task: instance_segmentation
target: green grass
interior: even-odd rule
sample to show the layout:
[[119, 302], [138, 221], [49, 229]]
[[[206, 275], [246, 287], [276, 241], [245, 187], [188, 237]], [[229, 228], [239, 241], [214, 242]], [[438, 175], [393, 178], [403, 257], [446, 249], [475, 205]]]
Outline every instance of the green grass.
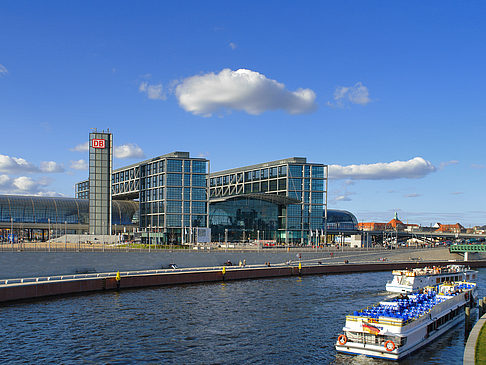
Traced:
[[476, 345], [476, 349], [475, 364], [486, 364], [486, 324], [484, 324], [481, 329]]

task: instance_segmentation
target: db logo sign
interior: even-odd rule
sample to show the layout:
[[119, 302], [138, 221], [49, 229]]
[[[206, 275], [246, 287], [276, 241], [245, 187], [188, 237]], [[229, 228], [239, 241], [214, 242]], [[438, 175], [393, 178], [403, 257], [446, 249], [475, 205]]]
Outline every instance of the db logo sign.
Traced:
[[103, 139], [92, 139], [92, 147], [95, 148], [104, 149], [105, 147], [105, 140]]

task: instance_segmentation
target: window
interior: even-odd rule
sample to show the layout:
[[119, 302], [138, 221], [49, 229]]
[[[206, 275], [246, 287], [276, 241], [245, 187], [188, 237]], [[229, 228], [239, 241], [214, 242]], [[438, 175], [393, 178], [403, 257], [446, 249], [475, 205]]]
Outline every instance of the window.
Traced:
[[263, 179], [267, 179], [268, 177], [268, 169], [262, 169], [261, 172], [261, 178]]
[[290, 165], [289, 168], [289, 177], [302, 177], [302, 166], [294, 165]]
[[279, 179], [278, 182], [278, 190], [285, 190], [286, 188], [286, 179]]
[[304, 179], [304, 190], [309, 191], [310, 189], [310, 179]]
[[206, 189], [202, 188], [192, 188], [192, 200], [206, 200]]
[[270, 180], [269, 183], [269, 191], [273, 191], [277, 190], [277, 180]]
[[204, 215], [193, 215], [192, 218], [192, 226], [195, 227], [206, 227], [206, 216]]
[[184, 174], [184, 186], [190, 186], [191, 184], [190, 185], [191, 181], [191, 175], [189, 174]]
[[288, 217], [287, 220], [287, 229], [292, 230], [300, 230], [301, 228], [301, 222], [300, 218], [292, 217]]
[[287, 166], [285, 165], [283, 166], [281, 166], [277, 169], [279, 169], [279, 177], [285, 177], [287, 174]]
[[167, 213], [166, 218], [167, 227], [181, 227], [181, 215], [169, 214], [168, 215]]
[[195, 173], [206, 173], [207, 171], [207, 162], [205, 161], [201, 161], [193, 160], [192, 163], [192, 172]]
[[166, 204], [166, 212], [169, 213], [181, 213], [182, 211], [182, 202], [180, 201], [167, 201]]
[[197, 201], [193, 202], [192, 203], [192, 214], [206, 214], [206, 202], [202, 202]]
[[312, 166], [312, 177], [317, 178], [323, 178], [324, 176], [324, 166]]
[[180, 200], [182, 197], [182, 188], [180, 188], [168, 187], [167, 189], [166, 187], [167, 195], [167, 199], [178, 200]]
[[191, 164], [190, 160], [184, 160], [184, 172], [190, 173], [189, 172], [191, 171]]
[[182, 213], [189, 214], [190, 214], [190, 201], [184, 201], [184, 212]]
[[299, 200], [303, 199], [302, 198], [302, 193], [299, 191], [289, 191], [288, 194], [289, 197], [292, 198]]
[[170, 186], [182, 186], [182, 174], [178, 174], [168, 173], [167, 176], [167, 185]]
[[323, 204], [323, 193], [319, 193], [313, 192], [311, 198], [311, 203], [314, 204]]
[[206, 186], [206, 176], [204, 175], [192, 175], [192, 184], [193, 186], [204, 187]]
[[296, 190], [302, 190], [302, 180], [300, 179], [293, 178], [289, 178], [289, 189]]
[[182, 161], [180, 160], [174, 160], [171, 159], [167, 160], [167, 171], [170, 172], [182, 172]]
[[276, 178], [278, 173], [278, 168], [276, 167], [274, 167], [270, 169], [270, 178]]
[[324, 189], [324, 180], [316, 179], [312, 179], [312, 191], [323, 191]]

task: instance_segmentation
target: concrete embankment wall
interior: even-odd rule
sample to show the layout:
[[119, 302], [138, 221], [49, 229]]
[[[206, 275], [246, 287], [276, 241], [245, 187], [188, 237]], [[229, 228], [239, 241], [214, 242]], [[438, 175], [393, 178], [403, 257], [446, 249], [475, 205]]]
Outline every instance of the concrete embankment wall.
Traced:
[[166, 268], [169, 264], [174, 263], [183, 268], [220, 266], [229, 259], [234, 265], [241, 261], [246, 260], [247, 265], [262, 264], [269, 261], [273, 264], [297, 260], [297, 254], [301, 254], [302, 261], [321, 261], [325, 263], [341, 262], [346, 259], [353, 263], [357, 261], [376, 261], [385, 257], [388, 261], [439, 260], [463, 260], [459, 254], [450, 254], [447, 248], [436, 249], [416, 250], [410, 249], [382, 251], [369, 251], [364, 250], [348, 251], [326, 251], [314, 252], [293, 250], [289, 252], [285, 251], [227, 251], [175, 251], [129, 252], [30, 252], [26, 251], [18, 252], [0, 252], [0, 279], [20, 278], [72, 274], [78, 273], [146, 270]]
[[[237, 268], [217, 269], [201, 271], [177, 271], [173, 272], [124, 276], [117, 280], [115, 276], [111, 277], [89, 278], [70, 280], [63, 280], [47, 282], [29, 283], [14, 285], [0, 285], [0, 303], [20, 300], [35, 299], [44, 297], [119, 289], [125, 289], [169, 285], [191, 284], [196, 283], [238, 280], [303, 275], [332, 274], [379, 271], [388, 271], [410, 267], [410, 263], [403, 263], [344, 264], [336, 265], [322, 265], [304, 266], [300, 269], [296, 266], [267, 267], [251, 268]], [[486, 267], [486, 260], [466, 263], [476, 267]], [[448, 264], [447, 260], [433, 263], [439, 265]], [[430, 263], [425, 262], [418, 265], [429, 265]]]

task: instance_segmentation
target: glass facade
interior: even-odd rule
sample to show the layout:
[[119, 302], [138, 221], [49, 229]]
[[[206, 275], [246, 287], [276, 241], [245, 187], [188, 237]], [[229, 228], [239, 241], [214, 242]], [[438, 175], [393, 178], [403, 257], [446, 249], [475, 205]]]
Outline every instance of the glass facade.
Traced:
[[141, 173], [139, 198], [140, 204], [140, 227], [144, 230], [162, 234], [160, 237], [163, 242], [180, 243], [186, 243], [194, 240], [193, 229], [197, 227], [207, 227], [208, 206], [207, 187], [208, 161], [201, 159], [190, 159], [188, 153], [180, 152], [166, 155], [146, 163], [140, 164]]
[[[307, 163], [306, 159], [296, 157], [218, 172], [209, 174], [209, 161], [203, 158], [191, 158], [188, 152], [174, 152], [115, 170], [111, 176], [111, 194], [116, 199], [132, 199], [139, 205], [139, 229], [143, 232], [150, 232], [161, 242], [180, 243], [194, 242], [194, 228], [212, 227], [212, 240], [217, 240], [227, 228], [230, 235], [229, 240], [233, 237], [238, 240], [258, 239], [257, 235], [261, 232], [260, 240], [267, 239], [282, 244], [314, 244], [319, 233], [326, 229], [324, 219], [327, 202], [327, 165], [311, 163]], [[333, 230], [340, 227], [354, 228], [353, 215], [348, 212], [334, 216], [328, 211], [327, 230]], [[82, 181], [76, 185], [76, 197], [85, 199], [91, 195], [90, 181]]]
[[210, 213], [209, 217], [212, 236], [213, 240], [233, 242], [253, 240], [276, 240], [278, 235], [278, 219], [280, 206], [267, 201], [242, 197], [238, 197], [220, 202], [215, 202], [210, 204]]
[[[69, 225], [74, 224], [88, 225], [89, 221], [88, 217], [89, 207], [88, 201], [84, 199], [53, 197], [21, 196], [0, 195], [0, 223], [23, 223], [27, 226], [36, 227], [36, 225], [44, 226], [47, 224], [64, 224], [65, 222]], [[112, 201], [112, 224], [125, 225], [132, 225], [137, 223], [138, 215], [138, 203], [131, 201]]]
[[357, 230], [358, 226], [358, 222], [355, 216], [351, 213], [347, 211], [335, 210], [331, 210], [333, 211], [328, 211], [327, 228], [328, 232], [333, 233], [333, 232], [352, 231]]
[[230, 196], [238, 196], [248, 194], [265, 194], [282, 195], [298, 201], [298, 203], [287, 206], [283, 205], [279, 211], [277, 242], [282, 243], [308, 243], [312, 232], [323, 228], [326, 190], [327, 165], [307, 163], [306, 158], [294, 158], [270, 162], [241, 168], [212, 173], [210, 177], [210, 200], [216, 200]]
[[89, 233], [103, 235], [111, 234], [111, 187], [112, 165], [112, 156], [113, 152], [112, 141], [112, 134], [104, 132], [95, 132], [89, 134]]
[[[112, 171], [111, 188], [112, 196], [116, 199], [127, 199], [138, 200], [140, 211], [139, 229], [143, 231], [150, 231], [163, 242], [179, 243], [193, 241], [193, 229], [197, 227], [208, 228], [208, 205], [207, 182], [209, 163], [205, 158], [191, 158], [188, 152], [174, 152]], [[76, 197], [81, 198], [86, 198], [90, 192], [89, 181], [83, 181], [76, 185]]]

